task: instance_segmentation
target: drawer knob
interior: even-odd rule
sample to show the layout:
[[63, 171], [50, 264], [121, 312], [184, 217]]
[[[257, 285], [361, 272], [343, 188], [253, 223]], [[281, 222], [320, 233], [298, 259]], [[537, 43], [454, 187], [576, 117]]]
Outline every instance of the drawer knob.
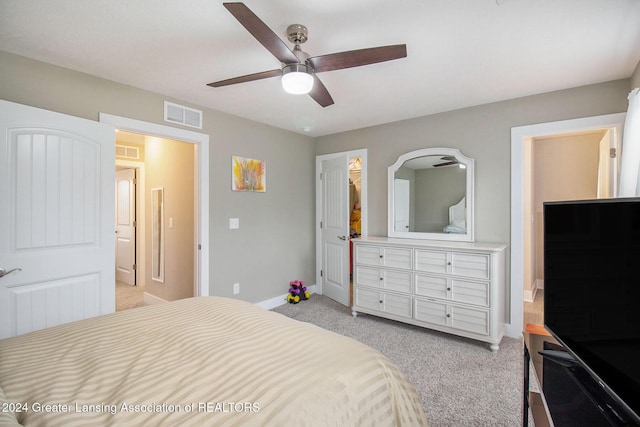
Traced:
[[383, 258], [383, 255], [382, 254], [378, 257]]
[[449, 265], [450, 267], [451, 263], [450, 261], [446, 263], [448, 264], [446, 265]]
[[446, 315], [447, 318], [450, 318], [451, 316], [448, 312]]
[[451, 291], [451, 288], [449, 287], [448, 286], [447, 291]]
[[382, 281], [383, 279], [383, 277], [380, 277], [379, 280]]
[[383, 300], [381, 300], [378, 302], [382, 304], [383, 302]]

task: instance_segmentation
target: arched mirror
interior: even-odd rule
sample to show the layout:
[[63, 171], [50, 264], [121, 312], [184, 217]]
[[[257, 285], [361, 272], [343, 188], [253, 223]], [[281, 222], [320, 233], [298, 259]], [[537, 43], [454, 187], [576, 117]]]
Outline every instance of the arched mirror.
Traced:
[[388, 170], [388, 236], [393, 237], [461, 241], [474, 241], [474, 160], [463, 155], [459, 150], [450, 148], [427, 148], [403, 154]]

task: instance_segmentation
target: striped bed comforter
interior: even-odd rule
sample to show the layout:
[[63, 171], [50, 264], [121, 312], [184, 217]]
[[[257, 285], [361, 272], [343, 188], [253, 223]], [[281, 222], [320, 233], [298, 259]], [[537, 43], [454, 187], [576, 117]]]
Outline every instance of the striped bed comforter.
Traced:
[[215, 297], [199, 297], [110, 314], [55, 327], [0, 341], [0, 425], [51, 426], [174, 426], [203, 425], [226, 426], [364, 426], [427, 425], [421, 403], [413, 387], [395, 365], [379, 352], [354, 340], [238, 300]]

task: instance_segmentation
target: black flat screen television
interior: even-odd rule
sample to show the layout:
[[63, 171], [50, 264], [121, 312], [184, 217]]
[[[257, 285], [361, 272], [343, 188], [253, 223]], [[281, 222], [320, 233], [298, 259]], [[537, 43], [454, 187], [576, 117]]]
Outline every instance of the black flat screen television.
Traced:
[[627, 412], [633, 423], [640, 423], [640, 198], [623, 198], [544, 203], [544, 323], [546, 328]]

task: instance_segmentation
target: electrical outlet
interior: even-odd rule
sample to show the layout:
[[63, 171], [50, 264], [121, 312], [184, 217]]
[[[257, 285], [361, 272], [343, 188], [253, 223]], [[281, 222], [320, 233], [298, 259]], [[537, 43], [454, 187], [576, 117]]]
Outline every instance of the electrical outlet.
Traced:
[[233, 286], [233, 294], [239, 294], [240, 292], [240, 284], [238, 283], [234, 283]]

